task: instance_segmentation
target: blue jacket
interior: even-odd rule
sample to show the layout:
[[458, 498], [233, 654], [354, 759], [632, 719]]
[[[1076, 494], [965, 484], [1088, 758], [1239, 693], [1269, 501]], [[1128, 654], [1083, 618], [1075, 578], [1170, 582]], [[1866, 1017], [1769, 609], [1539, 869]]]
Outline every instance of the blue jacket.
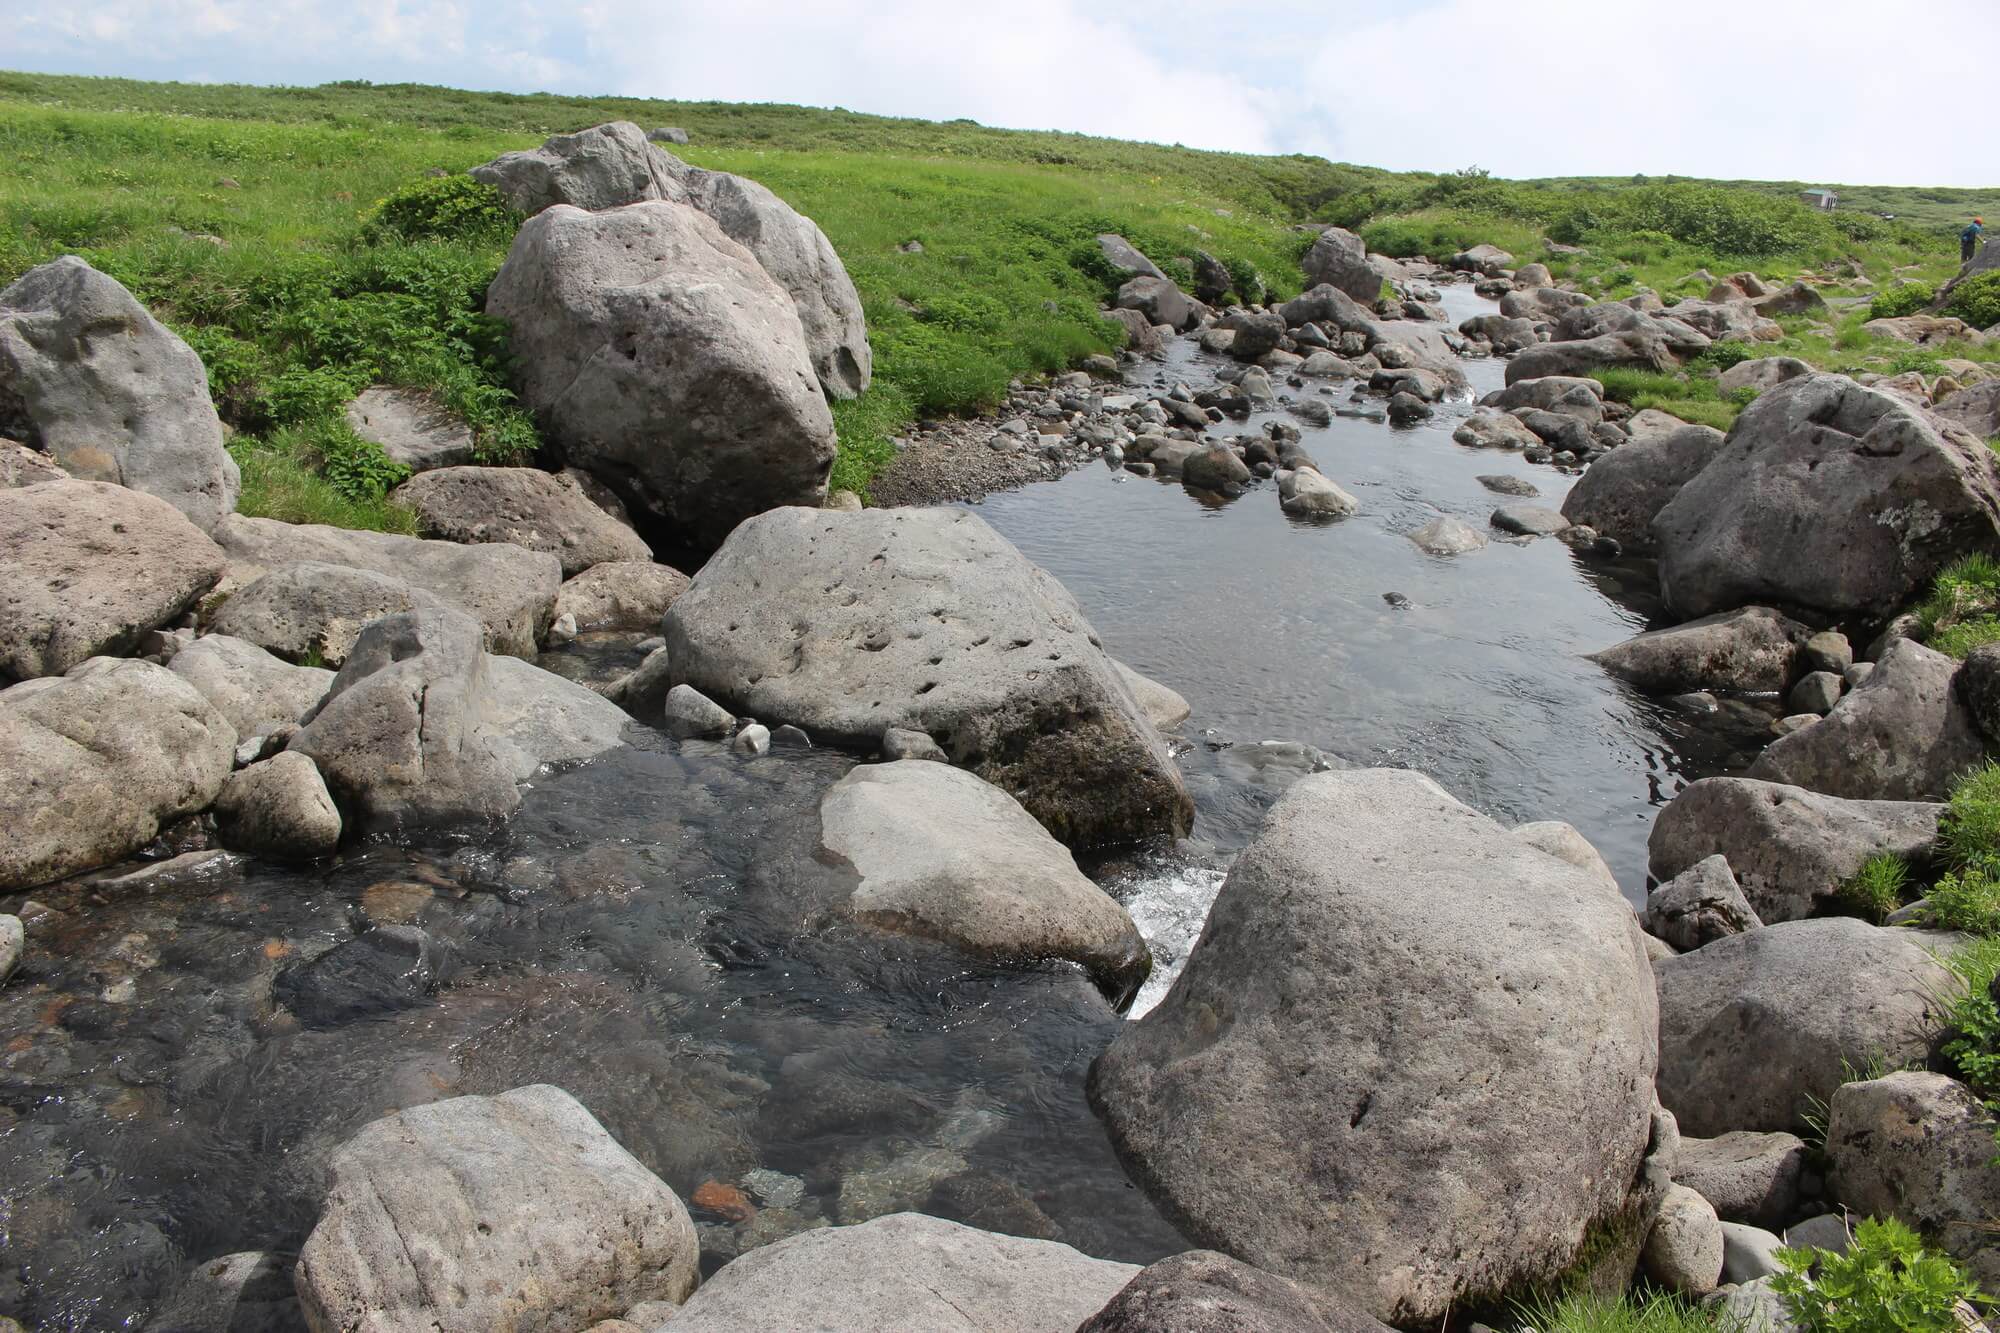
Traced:
[[1968, 225], [1960, 234], [1961, 242], [1969, 244], [1977, 241], [1983, 233], [1983, 228], [1980, 223], [1975, 222]]

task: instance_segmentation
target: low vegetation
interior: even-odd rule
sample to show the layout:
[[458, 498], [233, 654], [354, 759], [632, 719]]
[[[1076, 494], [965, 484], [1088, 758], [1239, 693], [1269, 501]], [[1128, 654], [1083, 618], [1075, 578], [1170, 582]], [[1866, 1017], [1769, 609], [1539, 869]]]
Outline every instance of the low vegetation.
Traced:
[[1856, 1225], [1846, 1254], [1819, 1249], [1790, 1248], [1779, 1253], [1784, 1269], [1772, 1282], [1804, 1333], [1954, 1333], [1960, 1326], [1955, 1311], [1959, 1302], [1976, 1295], [1976, 1287], [1950, 1258], [1927, 1249], [1914, 1231], [1893, 1219], [1865, 1219]]
[[1520, 1314], [1521, 1327], [1541, 1333], [1710, 1333], [1718, 1327], [1713, 1316], [1676, 1295], [1628, 1293], [1619, 1298], [1588, 1292], [1574, 1292], [1557, 1299], [1552, 1298], [1522, 1307]]
[[2000, 561], [1983, 553], [1963, 558], [1936, 575], [1929, 595], [1915, 608], [1919, 633], [1925, 642], [1934, 649], [1960, 659], [1982, 643], [2000, 641]]
[[1869, 858], [1857, 873], [1842, 885], [1839, 895], [1843, 905], [1856, 915], [1879, 924], [1904, 904], [1910, 871], [1903, 859], [1892, 853], [1881, 853]]

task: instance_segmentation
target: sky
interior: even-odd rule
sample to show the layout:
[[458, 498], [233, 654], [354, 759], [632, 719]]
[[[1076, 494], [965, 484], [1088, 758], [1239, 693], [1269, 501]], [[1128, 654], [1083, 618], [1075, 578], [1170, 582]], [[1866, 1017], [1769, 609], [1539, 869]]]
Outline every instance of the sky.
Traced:
[[1680, 0], [1668, 6], [1625, 0], [1190, 0], [1020, 0], [988, 6], [943, 0], [540, 0], [0, 0], [0, 68], [192, 81], [309, 84], [341, 79], [426, 82], [473, 89], [796, 103], [1017, 128], [1055, 129], [1258, 153], [1302, 152], [1395, 169], [1452, 170], [1476, 164], [1502, 176], [1673, 174], [1854, 184], [2000, 186], [2000, 139], [1991, 130], [2000, 0]]

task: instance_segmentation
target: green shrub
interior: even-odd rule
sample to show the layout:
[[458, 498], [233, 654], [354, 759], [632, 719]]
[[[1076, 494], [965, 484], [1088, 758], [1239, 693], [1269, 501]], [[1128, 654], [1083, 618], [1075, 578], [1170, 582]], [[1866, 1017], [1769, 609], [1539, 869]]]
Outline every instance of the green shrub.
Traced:
[[1759, 350], [1746, 343], [1739, 341], [1724, 340], [1712, 343], [1688, 361], [1690, 369], [1709, 369], [1719, 372], [1762, 355]]
[[1983, 625], [2000, 617], [2000, 561], [1980, 553], [1956, 561], [1935, 576], [1930, 593], [1915, 609], [1922, 638], [1937, 649], [1959, 657], [1985, 639]]
[[1953, 624], [1933, 634], [1928, 642], [1929, 646], [1960, 661], [1975, 648], [1984, 644], [2000, 641], [2000, 618], [1982, 617], [1972, 620]]
[[1245, 304], [1263, 304], [1267, 293], [1266, 285], [1262, 275], [1254, 264], [1245, 259], [1235, 258], [1226, 262], [1233, 289], [1239, 301]]
[[1868, 313], [1869, 319], [1895, 318], [1909, 315], [1925, 308], [1935, 299], [1935, 287], [1931, 284], [1920, 282], [1908, 282], [1877, 294], [1870, 302]]
[[1976, 868], [1989, 869], [2000, 865], [2000, 764], [1989, 762], [1960, 778], [1953, 786], [1946, 811], [1940, 819], [1937, 846], [1951, 868], [1958, 869]]
[[318, 469], [317, 457], [302, 457], [294, 441], [281, 435], [269, 442], [239, 436], [228, 448], [241, 469], [241, 489], [236, 510], [247, 516], [269, 518], [291, 523], [306, 523], [413, 534], [416, 527], [411, 512], [379, 498], [357, 500], [340, 492]]
[[1894, 1219], [1866, 1219], [1857, 1224], [1850, 1247], [1844, 1256], [1825, 1250], [1790, 1248], [1779, 1253], [1784, 1270], [1772, 1282], [1806, 1333], [1955, 1333], [1960, 1328], [1954, 1311], [1958, 1302], [1976, 1294], [1976, 1287], [1950, 1259], [1926, 1249], [1914, 1231]]
[[1943, 875], [1928, 891], [1930, 922], [1943, 929], [1983, 935], [2000, 934], [2000, 883], [1991, 878], [1984, 866], [1975, 865]]
[[1953, 1003], [1946, 1017], [1945, 1033], [1940, 1050], [1955, 1072], [1977, 1096], [1989, 1101], [2000, 1096], [2000, 1009], [1990, 992], [1996, 974], [2000, 974], [2000, 936], [1982, 936], [1947, 960], [1967, 988]]
[[1979, 275], [1957, 285], [1942, 310], [1943, 314], [1961, 319], [1976, 329], [1983, 330], [2000, 323], [2000, 271], [1991, 271]]
[[1855, 874], [1841, 885], [1838, 897], [1856, 915], [1878, 923], [1902, 905], [1909, 876], [1907, 866], [1900, 857], [1892, 853], [1880, 853], [1869, 858]]
[[377, 203], [364, 218], [364, 237], [375, 242], [392, 239], [508, 243], [522, 220], [495, 186], [473, 180], [468, 174], [421, 179], [404, 186]]

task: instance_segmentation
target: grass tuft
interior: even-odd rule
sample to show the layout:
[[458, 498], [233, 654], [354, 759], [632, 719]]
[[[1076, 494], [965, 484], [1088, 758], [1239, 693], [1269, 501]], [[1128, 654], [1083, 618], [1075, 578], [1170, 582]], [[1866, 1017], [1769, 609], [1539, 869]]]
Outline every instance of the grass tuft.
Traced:
[[1577, 1291], [1557, 1299], [1542, 1299], [1519, 1307], [1522, 1323], [1542, 1333], [1710, 1333], [1717, 1327], [1713, 1318], [1701, 1309], [1679, 1297], [1662, 1293], [1629, 1293], [1622, 1298]]
[[1842, 885], [1838, 895], [1843, 904], [1859, 916], [1879, 924], [1903, 904], [1909, 877], [1908, 867], [1902, 859], [1893, 853], [1880, 853], [1869, 858], [1856, 873]]

